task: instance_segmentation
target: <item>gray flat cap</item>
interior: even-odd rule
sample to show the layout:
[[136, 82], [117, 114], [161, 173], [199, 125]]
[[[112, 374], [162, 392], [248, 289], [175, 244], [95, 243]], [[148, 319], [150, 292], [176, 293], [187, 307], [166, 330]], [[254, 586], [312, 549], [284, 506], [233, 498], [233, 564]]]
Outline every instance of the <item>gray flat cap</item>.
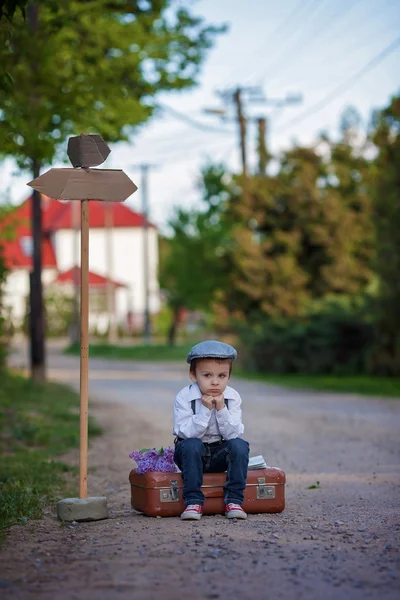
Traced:
[[186, 361], [190, 364], [192, 360], [202, 358], [207, 358], [230, 359], [235, 360], [237, 356], [237, 352], [233, 346], [214, 340], [206, 340], [193, 346], [188, 355]]

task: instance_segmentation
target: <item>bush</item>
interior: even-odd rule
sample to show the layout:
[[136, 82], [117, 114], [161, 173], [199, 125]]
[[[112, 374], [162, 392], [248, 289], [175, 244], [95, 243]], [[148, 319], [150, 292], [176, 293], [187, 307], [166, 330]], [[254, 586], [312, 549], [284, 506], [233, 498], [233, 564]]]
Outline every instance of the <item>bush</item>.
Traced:
[[283, 319], [266, 321], [249, 330], [240, 332], [243, 346], [241, 353], [243, 366], [249, 371], [275, 373], [335, 374], [352, 374], [368, 372], [370, 360], [375, 341], [375, 326], [363, 320], [361, 316], [337, 307], [328, 311], [312, 314], [298, 320]]
[[[44, 301], [46, 337], [64, 337], [68, 335], [73, 322], [73, 300], [72, 296], [67, 295], [57, 290], [52, 290], [44, 295]], [[24, 319], [22, 327], [22, 331], [28, 336], [30, 335], [30, 310], [29, 297], [27, 297], [26, 302]]]

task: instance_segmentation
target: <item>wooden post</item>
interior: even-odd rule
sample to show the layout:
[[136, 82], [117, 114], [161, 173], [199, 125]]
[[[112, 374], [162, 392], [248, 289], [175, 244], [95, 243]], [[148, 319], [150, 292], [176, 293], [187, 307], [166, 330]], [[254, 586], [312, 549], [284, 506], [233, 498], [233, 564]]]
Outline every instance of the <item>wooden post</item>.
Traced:
[[[27, 184], [38, 192], [55, 199], [81, 202], [81, 296], [80, 319], [80, 439], [79, 498], [60, 500], [57, 504], [57, 515], [62, 520], [96, 520], [108, 517], [107, 499], [103, 497], [88, 498], [88, 389], [89, 327], [89, 202], [88, 198], [109, 202], [109, 201], [122, 202], [137, 190], [137, 186], [130, 180], [122, 170], [102, 169], [90, 169], [105, 161], [111, 150], [99, 135], [81, 135], [68, 139], [68, 155], [75, 169], [52, 169]], [[67, 184], [73, 181], [73, 185]]]
[[81, 203], [81, 313], [80, 342], [81, 346], [80, 365], [80, 476], [79, 497], [82, 499], [87, 498], [87, 476], [88, 454], [88, 347], [89, 285], [88, 277], [89, 275], [89, 201], [84, 199]]
[[80, 207], [78, 201], [72, 201], [71, 203], [73, 238], [72, 246], [73, 266], [73, 313], [70, 334], [70, 340], [72, 344], [77, 344], [79, 341], [79, 282], [78, 278], [79, 262], [79, 251], [78, 247], [79, 241], [80, 219]]

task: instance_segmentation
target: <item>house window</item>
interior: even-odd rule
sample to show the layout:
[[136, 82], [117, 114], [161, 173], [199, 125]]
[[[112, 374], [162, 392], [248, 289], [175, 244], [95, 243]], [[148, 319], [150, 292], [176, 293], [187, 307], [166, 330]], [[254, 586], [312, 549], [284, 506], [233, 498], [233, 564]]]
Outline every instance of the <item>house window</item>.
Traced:
[[105, 291], [101, 290], [90, 290], [89, 295], [89, 305], [91, 313], [96, 314], [107, 312], [107, 297]]
[[20, 238], [20, 244], [22, 251], [25, 255], [26, 256], [31, 257], [33, 253], [33, 240], [31, 236], [24, 236]]

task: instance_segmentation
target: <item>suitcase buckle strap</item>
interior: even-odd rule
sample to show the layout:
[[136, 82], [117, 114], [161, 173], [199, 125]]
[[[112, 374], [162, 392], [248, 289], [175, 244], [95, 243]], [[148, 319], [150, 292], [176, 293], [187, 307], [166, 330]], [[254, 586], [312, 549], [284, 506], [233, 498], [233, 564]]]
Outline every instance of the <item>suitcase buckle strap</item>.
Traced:
[[275, 499], [275, 486], [273, 485], [267, 485], [265, 482], [265, 478], [258, 478], [257, 480], [257, 484], [256, 495], [257, 499]]
[[171, 480], [170, 484], [170, 488], [166, 488], [160, 489], [160, 502], [178, 502], [179, 500], [178, 480]]

